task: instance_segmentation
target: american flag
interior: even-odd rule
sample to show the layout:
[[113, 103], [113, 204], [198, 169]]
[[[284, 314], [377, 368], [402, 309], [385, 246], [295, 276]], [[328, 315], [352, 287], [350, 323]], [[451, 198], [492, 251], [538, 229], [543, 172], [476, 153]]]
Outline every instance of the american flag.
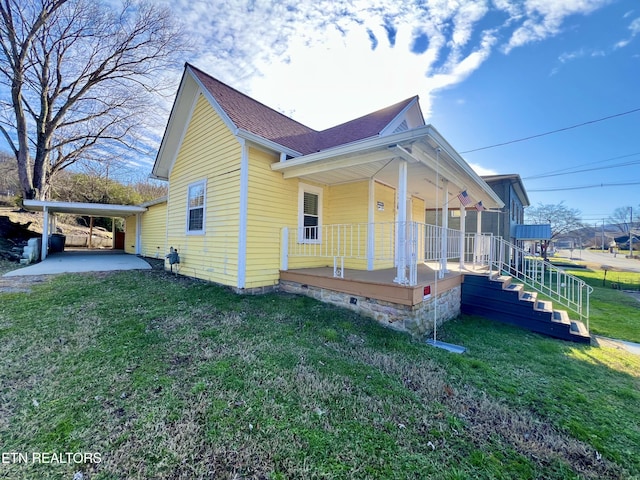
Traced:
[[459, 193], [457, 197], [462, 205], [466, 207], [470, 205], [471, 205], [472, 201], [465, 190], [460, 193]]
[[482, 211], [486, 210], [481, 201], [480, 201], [475, 205], [475, 209], [478, 211]]

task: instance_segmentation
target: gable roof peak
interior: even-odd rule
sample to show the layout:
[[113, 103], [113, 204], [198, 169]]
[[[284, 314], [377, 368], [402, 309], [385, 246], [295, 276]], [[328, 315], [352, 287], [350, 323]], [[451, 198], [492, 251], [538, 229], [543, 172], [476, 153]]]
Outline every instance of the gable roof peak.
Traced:
[[[320, 131], [315, 130], [267, 106], [186, 62], [185, 69], [189, 70], [205, 91], [236, 128], [246, 131], [304, 155], [379, 135], [413, 105], [417, 105], [418, 113], [421, 118], [417, 95], [333, 127]], [[422, 125], [424, 120], [420, 118]]]

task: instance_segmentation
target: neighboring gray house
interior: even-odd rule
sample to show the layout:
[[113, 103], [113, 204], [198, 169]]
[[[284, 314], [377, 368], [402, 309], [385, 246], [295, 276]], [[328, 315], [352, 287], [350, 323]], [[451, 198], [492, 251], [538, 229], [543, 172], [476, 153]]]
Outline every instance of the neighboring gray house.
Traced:
[[[485, 233], [492, 233], [515, 245], [522, 247], [524, 241], [529, 238], [519, 238], [518, 226], [524, 224], [524, 208], [531, 204], [519, 174], [506, 174], [481, 177], [493, 190], [504, 203], [504, 207], [500, 210], [483, 211], [481, 217], [481, 231]], [[466, 218], [465, 229], [467, 233], [477, 232], [477, 224], [478, 212], [473, 206], [466, 208]], [[455, 229], [460, 229], [460, 219], [459, 208], [449, 210], [448, 227]], [[436, 224], [436, 217], [441, 218], [432, 210], [426, 210], [426, 223]], [[438, 224], [443, 223], [438, 220]]]

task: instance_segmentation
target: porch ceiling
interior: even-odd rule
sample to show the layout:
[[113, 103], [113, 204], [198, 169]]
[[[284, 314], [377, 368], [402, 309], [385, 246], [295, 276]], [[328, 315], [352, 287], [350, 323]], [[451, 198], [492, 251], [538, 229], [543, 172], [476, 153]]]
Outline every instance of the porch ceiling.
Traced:
[[[474, 203], [481, 201], [486, 208], [500, 208], [504, 205], [494, 192], [445, 141], [439, 141], [438, 134], [428, 126], [420, 129], [419, 135], [412, 131], [369, 139], [358, 144], [317, 153], [277, 163], [272, 166], [273, 170], [282, 172], [285, 178], [298, 178], [305, 181], [329, 185], [334, 185], [374, 179], [393, 186], [398, 186], [398, 164], [403, 160], [407, 162], [408, 172], [408, 193], [423, 198], [428, 208], [443, 207], [443, 182], [448, 181], [448, 200], [451, 200], [449, 208], [458, 208], [460, 204], [455, 197], [465, 189]], [[437, 172], [440, 178], [437, 182]]]

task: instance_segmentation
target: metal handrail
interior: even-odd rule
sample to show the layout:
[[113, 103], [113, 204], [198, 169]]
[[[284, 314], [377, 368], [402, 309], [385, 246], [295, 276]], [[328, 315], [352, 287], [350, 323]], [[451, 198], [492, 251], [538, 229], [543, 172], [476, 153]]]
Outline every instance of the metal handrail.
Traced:
[[475, 234], [477, 241], [490, 248], [485, 252], [488, 256], [487, 263], [490, 273], [507, 274], [573, 312], [577, 315], [581, 321], [586, 322], [586, 327], [589, 331], [589, 321], [590, 295], [594, 290], [585, 281], [566, 272], [562, 269], [539, 257], [535, 256], [523, 249], [499, 237], [489, 235]]

